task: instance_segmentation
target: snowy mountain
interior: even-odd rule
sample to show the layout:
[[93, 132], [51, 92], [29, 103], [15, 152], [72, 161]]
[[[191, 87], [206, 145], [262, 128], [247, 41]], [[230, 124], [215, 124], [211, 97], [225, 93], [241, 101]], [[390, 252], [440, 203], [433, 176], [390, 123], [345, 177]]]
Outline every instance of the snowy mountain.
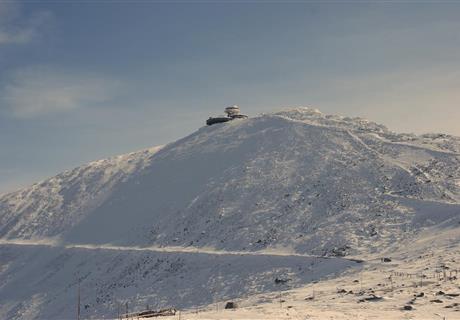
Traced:
[[217, 295], [221, 299], [280, 289], [272, 284], [275, 277], [288, 277], [293, 288], [359, 265], [346, 256], [382, 252], [395, 244], [414, 239], [426, 228], [457, 225], [460, 218], [460, 138], [441, 134], [417, 135], [393, 133], [383, 126], [363, 119], [325, 115], [314, 109], [300, 108], [201, 128], [191, 135], [168, 145], [88, 164], [11, 194], [0, 196], [0, 317], [8, 319], [60, 319], [73, 317], [77, 278], [81, 279], [85, 317], [113, 316], [119, 301], [160, 306], [189, 307], [212, 302]]

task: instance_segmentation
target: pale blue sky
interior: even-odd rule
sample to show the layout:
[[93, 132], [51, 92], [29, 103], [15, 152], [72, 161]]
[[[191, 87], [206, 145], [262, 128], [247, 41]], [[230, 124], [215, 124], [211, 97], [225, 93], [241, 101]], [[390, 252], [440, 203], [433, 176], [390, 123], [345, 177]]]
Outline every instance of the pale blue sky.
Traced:
[[89, 161], [173, 141], [199, 128], [209, 115], [219, 114], [226, 105], [238, 104], [246, 114], [252, 115], [286, 106], [311, 105], [327, 113], [366, 117], [398, 131], [415, 132], [444, 132], [460, 135], [460, 2], [345, 2], [181, 1], [177, 2], [131, 1], [31, 1], [17, 2], [0, 0], [0, 193], [12, 190]]

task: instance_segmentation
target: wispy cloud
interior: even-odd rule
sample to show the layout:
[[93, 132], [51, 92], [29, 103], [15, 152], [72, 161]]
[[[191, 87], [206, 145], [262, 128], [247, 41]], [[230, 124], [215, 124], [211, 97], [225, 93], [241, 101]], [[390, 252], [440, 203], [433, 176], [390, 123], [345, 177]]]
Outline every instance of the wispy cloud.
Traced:
[[64, 112], [80, 108], [97, 106], [102, 103], [110, 101], [116, 93], [118, 85], [117, 81], [108, 78], [93, 74], [69, 71], [70, 70], [59, 70], [47, 67], [35, 67], [16, 71], [6, 82], [4, 86], [0, 90], [0, 104], [4, 106], [6, 111], [11, 115], [18, 118], [29, 118], [54, 113]]
[[45, 29], [52, 18], [52, 14], [48, 11], [40, 11], [34, 12], [29, 15], [24, 15], [17, 3], [9, 2], [0, 2], [0, 45], [17, 44], [26, 44], [39, 37], [44, 29]]

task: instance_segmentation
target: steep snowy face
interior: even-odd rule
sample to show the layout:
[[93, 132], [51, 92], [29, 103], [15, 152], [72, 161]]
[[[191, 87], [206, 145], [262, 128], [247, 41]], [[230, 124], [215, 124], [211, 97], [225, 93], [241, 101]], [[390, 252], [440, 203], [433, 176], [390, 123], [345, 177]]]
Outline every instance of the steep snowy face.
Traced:
[[[323, 115], [317, 110], [302, 108], [202, 128], [190, 135], [155, 152], [148, 151], [127, 156], [123, 163], [132, 162], [131, 169], [106, 175], [106, 169], [96, 170], [93, 163], [33, 187], [2, 198], [2, 235], [7, 238], [58, 237], [67, 243], [110, 243], [118, 245], [207, 246], [228, 250], [257, 250], [279, 247], [289, 248], [298, 252], [338, 255], [383, 247], [420, 229], [458, 216], [460, 165], [458, 138], [437, 135], [429, 136], [398, 135], [377, 124], [361, 119]], [[434, 217], [423, 216], [417, 208], [433, 202], [439, 205], [439, 214]]]
[[64, 231], [79, 223], [84, 216], [103, 202], [117, 184], [122, 182], [134, 172], [143, 169], [149, 162], [152, 155], [160, 149], [160, 146], [145, 150], [94, 162], [62, 173], [54, 177], [26, 188], [0, 197], [0, 238], [38, 239], [45, 237], [57, 237]]

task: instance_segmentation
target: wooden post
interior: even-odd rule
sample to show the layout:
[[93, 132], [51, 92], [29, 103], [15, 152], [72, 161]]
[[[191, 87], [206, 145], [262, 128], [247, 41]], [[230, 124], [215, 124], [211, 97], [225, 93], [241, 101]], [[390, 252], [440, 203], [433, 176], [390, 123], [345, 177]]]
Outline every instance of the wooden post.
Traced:
[[391, 291], [392, 293], [394, 288], [393, 287], [392, 275], [390, 275], [389, 279], [390, 281], [391, 287]]
[[78, 291], [77, 306], [77, 320], [80, 320], [80, 284], [78, 284]]
[[80, 306], [81, 302], [80, 291], [80, 281], [79, 274], [77, 275], [78, 277], [78, 283], [77, 287], [78, 285], [77, 298], [77, 320], [80, 320]]

